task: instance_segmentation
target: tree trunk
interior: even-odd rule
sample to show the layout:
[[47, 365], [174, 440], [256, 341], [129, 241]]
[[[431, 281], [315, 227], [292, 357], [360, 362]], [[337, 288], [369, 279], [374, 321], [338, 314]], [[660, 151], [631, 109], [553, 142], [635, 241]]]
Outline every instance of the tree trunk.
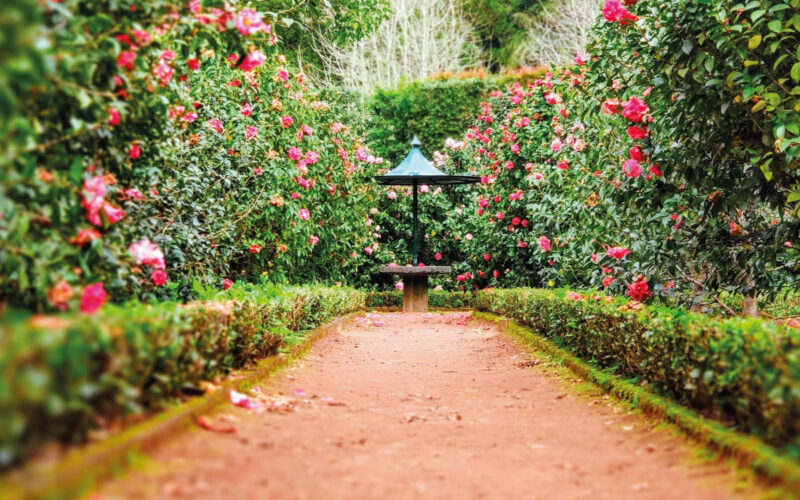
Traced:
[[758, 317], [757, 295], [757, 291], [755, 288], [751, 288], [744, 296], [743, 311], [742, 311], [744, 316], [753, 317]]

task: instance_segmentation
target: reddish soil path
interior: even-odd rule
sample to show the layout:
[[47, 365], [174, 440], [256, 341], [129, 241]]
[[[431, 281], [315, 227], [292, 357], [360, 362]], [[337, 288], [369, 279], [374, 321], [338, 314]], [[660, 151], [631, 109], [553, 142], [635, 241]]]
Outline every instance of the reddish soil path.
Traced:
[[103, 487], [93, 498], [106, 500], [147, 498], [258, 499], [513, 498], [540, 499], [701, 499], [744, 498], [729, 489], [737, 478], [726, 465], [700, 465], [683, 441], [652, 429], [652, 424], [597, 395], [593, 397], [565, 386], [563, 376], [541, 364], [532, 368], [528, 353], [489, 322], [467, 319], [467, 313], [429, 314], [388, 313], [372, 316], [386, 326], [355, 324], [318, 342], [308, 357], [262, 384], [261, 390], [293, 397], [294, 411], [258, 413], [229, 405], [210, 417], [215, 426], [235, 426], [235, 434], [198, 429], [177, 437], [154, 451], [152, 462]]

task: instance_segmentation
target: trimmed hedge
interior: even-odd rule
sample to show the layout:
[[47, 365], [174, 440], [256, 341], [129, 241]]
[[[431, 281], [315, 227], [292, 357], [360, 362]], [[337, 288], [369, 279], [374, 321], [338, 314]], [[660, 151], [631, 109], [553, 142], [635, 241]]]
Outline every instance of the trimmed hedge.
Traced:
[[210, 301], [186, 304], [169, 303], [108, 306], [94, 317], [71, 315], [4, 318], [0, 335], [0, 468], [6, 468], [27, 458], [43, 445], [55, 440], [67, 443], [84, 442], [93, 429], [113, 428], [156, 411], [183, 395], [201, 393], [200, 382], [218, 378], [275, 352], [283, 343], [297, 341], [302, 332], [317, 326], [334, 317], [364, 308], [365, 293], [347, 288], [297, 287], [289, 288], [236, 285], [230, 292], [219, 293]]
[[794, 458], [800, 458], [800, 331], [773, 322], [749, 318], [719, 318], [690, 313], [684, 310], [652, 306], [636, 310], [619, 298], [608, 303], [602, 294], [597, 300], [589, 293], [582, 301], [566, 290], [513, 289], [479, 291], [472, 300], [474, 309], [505, 315], [531, 328], [534, 332], [552, 339], [578, 356], [643, 384], [740, 431], [752, 434], [782, 450]]
[[[474, 294], [465, 292], [456, 292], [430, 291], [428, 298], [429, 306], [433, 308], [469, 308]], [[367, 307], [402, 307], [403, 294], [399, 291], [390, 291], [386, 292], [371, 292], [367, 294], [365, 301]]]

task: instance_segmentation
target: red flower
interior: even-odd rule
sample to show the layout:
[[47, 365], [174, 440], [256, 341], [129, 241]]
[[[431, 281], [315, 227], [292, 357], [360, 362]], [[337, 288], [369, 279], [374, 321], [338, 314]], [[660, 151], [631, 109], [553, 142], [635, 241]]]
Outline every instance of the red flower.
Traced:
[[131, 144], [129, 152], [129, 157], [132, 159], [136, 159], [140, 157], [141, 155], [141, 149], [138, 145], [138, 144], [133, 143], [135, 144]]
[[80, 309], [83, 313], [92, 314], [99, 310], [103, 305], [107, 298], [107, 294], [104, 289], [102, 281], [85, 287], [82, 294]]
[[487, 253], [486, 252], [483, 256], [483, 257], [485, 261], [489, 261], [491, 259], [491, 255]]
[[654, 164], [650, 166], [650, 172], [657, 177], [661, 177], [663, 176], [663, 172], [659, 169], [658, 164]]
[[602, 281], [602, 285], [605, 287], [609, 287], [614, 282], [614, 278], [610, 276], [605, 276]]
[[644, 160], [644, 156], [642, 151], [640, 147], [636, 146], [629, 148], [629, 152], [630, 158], [639, 162], [645, 161]]
[[645, 138], [647, 135], [647, 131], [646, 127], [632, 126], [627, 128], [627, 133], [631, 139], [637, 140]]
[[255, 254], [259, 253], [260, 252], [262, 248], [260, 245], [256, 244], [252, 244], [249, 249], [250, 253]]
[[606, 115], [611, 115], [619, 112], [619, 104], [620, 106], [619, 100], [615, 99], [611, 99], [604, 101], [601, 105], [601, 111]]
[[538, 241], [538, 245], [542, 251], [547, 252], [551, 251], [551, 240], [547, 237], [543, 235], [543, 236], [540, 237]]
[[120, 123], [120, 115], [119, 111], [115, 108], [109, 108], [108, 113], [108, 117], [109, 115], [108, 121], [109, 125], [114, 126]]
[[133, 63], [137, 57], [135, 52], [131, 51], [122, 51], [118, 57], [117, 63], [119, 67], [123, 68], [129, 71], [133, 69]]
[[652, 294], [646, 281], [641, 280], [631, 284], [627, 285], [628, 289], [627, 294], [630, 297], [634, 300], [639, 302], [643, 302], [650, 298]]
[[168, 276], [166, 272], [157, 268], [156, 270], [153, 270], [150, 276], [151, 279], [156, 286], [163, 286], [167, 282]]
[[436, 254], [435, 252], [434, 259], [437, 260], [437, 261], [442, 259], [442, 254], [438, 252]]
[[101, 238], [101, 234], [97, 230], [93, 229], [83, 229], [78, 232], [79, 233], [68, 242], [73, 245], [82, 246], [86, 244], [95, 239]]
[[222, 281], [222, 286], [224, 290], [227, 290], [231, 288], [233, 284], [233, 282], [229, 279], [227, 278]]
[[195, 70], [201, 69], [200, 68], [201, 64], [199, 60], [195, 58], [191, 58], [187, 60], [187, 63], [190, 69]]

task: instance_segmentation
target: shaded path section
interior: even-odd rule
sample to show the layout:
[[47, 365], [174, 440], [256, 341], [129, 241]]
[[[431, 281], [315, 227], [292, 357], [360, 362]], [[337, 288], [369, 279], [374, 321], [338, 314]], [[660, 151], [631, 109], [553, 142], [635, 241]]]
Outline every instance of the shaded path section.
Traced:
[[209, 418], [218, 431], [198, 429], [175, 438], [155, 451], [151, 463], [103, 487], [95, 499], [152, 498], [286, 499], [449, 498], [622, 499], [700, 499], [745, 498], [728, 487], [736, 481], [735, 473], [724, 465], [700, 464], [681, 440], [651, 429], [645, 419], [628, 413], [599, 394], [589, 396], [564, 385], [564, 375], [534, 359], [492, 323], [471, 319], [467, 313], [429, 314], [384, 313], [360, 321], [319, 341], [308, 357], [262, 384], [260, 391], [291, 396], [292, 411], [258, 413], [228, 405]]

